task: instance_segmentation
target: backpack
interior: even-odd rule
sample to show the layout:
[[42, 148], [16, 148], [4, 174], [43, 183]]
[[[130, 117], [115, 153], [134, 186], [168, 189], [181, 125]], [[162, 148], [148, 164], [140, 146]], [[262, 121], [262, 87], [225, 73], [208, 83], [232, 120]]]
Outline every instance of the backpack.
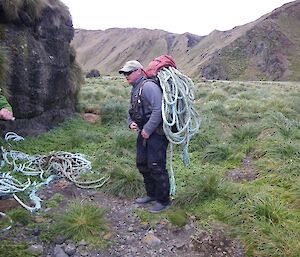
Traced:
[[[140, 88], [138, 95], [137, 102], [133, 104], [134, 105], [130, 108], [129, 113], [132, 119], [134, 119], [140, 129], [142, 129], [144, 125], [148, 120], [145, 115], [145, 114], [142, 102], [142, 97], [141, 97], [143, 85], [148, 81], [152, 81], [153, 82], [160, 87], [161, 90], [163, 91], [161, 87], [160, 82], [157, 76], [159, 72], [162, 68], [172, 67], [176, 68], [176, 66], [175, 62], [171, 56], [167, 55], [161, 55], [152, 60], [148, 65], [148, 66], [144, 72], [146, 79], [141, 85]], [[177, 132], [176, 126], [172, 126], [172, 132]], [[142, 109], [142, 115], [140, 114], [139, 109]]]
[[152, 60], [148, 65], [148, 66], [145, 71], [146, 77], [152, 79], [156, 77], [159, 71], [163, 68], [172, 67], [176, 69], [176, 65], [175, 62], [171, 56], [167, 55], [161, 55]]

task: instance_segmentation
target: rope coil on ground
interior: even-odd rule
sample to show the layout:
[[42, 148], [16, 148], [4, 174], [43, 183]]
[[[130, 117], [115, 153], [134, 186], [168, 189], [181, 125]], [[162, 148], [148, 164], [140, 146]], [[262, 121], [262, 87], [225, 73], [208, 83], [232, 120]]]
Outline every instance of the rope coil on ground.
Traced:
[[24, 137], [18, 135], [14, 132], [7, 132], [5, 135], [4, 139], [6, 140], [4, 141], [10, 141], [8, 140], [16, 141], [20, 141], [24, 140]]
[[[77, 153], [71, 153], [62, 151], [49, 153], [48, 155], [30, 155], [17, 151], [7, 151], [1, 146], [1, 150], [4, 164], [1, 166], [9, 165], [13, 168], [12, 172], [19, 172], [27, 176], [38, 176], [43, 181], [39, 183], [34, 181], [33, 184], [29, 178], [27, 178], [27, 182], [21, 183], [8, 172], [4, 173], [0, 173], [0, 196], [5, 195], [12, 194], [14, 197], [23, 207], [32, 212], [41, 208], [41, 199], [36, 195], [36, 191], [42, 186], [47, 185], [55, 179], [61, 178], [65, 177], [79, 187], [89, 189], [93, 189], [101, 187], [109, 180], [109, 176], [103, 176], [98, 179], [90, 181], [81, 181], [80, 176], [84, 173], [88, 172], [93, 173], [91, 163], [84, 155]], [[24, 192], [30, 191], [29, 197], [34, 204], [34, 207], [29, 206], [24, 203], [14, 194], [20, 192]], [[5, 137], [10, 139], [10, 136]]]

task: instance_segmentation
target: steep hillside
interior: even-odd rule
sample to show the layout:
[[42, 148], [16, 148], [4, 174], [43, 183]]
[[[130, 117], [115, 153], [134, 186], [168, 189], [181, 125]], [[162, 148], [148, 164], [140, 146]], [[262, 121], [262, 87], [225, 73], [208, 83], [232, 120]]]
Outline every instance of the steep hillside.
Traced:
[[193, 77], [204, 77], [208, 79], [249, 80], [300, 80], [299, 70], [300, 66], [300, 0], [286, 4], [270, 13], [263, 16], [257, 20], [242, 26], [238, 26], [228, 31], [214, 31], [203, 37], [188, 33], [182, 34], [175, 34], [159, 30], [138, 29], [134, 28], [122, 29], [115, 28], [101, 31], [76, 30], [74, 39], [72, 43], [76, 50], [78, 61], [85, 71], [95, 68], [100, 70], [101, 74], [115, 74], [125, 61], [132, 59], [137, 59], [145, 65], [152, 59], [158, 55], [169, 54], [174, 57], [180, 70]]
[[[213, 53], [208, 60], [202, 61], [198, 67], [201, 73], [204, 77], [218, 79], [236, 79], [251, 80], [255, 79], [262, 80], [300, 80], [299, 70], [300, 66], [300, 0], [287, 4], [262, 17], [256, 21], [223, 33], [235, 37], [233, 41]], [[195, 76], [198, 73], [194, 72]]]
[[167, 53], [172, 55], [180, 64], [180, 61], [188, 51], [198, 44], [202, 37], [194, 35], [188, 33], [181, 35], [158, 30], [139, 29], [133, 28], [123, 29], [114, 28], [103, 31], [99, 30], [95, 31], [83, 30], [75, 30], [75, 35], [72, 44], [77, 52], [77, 59], [85, 71], [95, 68], [99, 69], [102, 74], [109, 74], [116, 73], [119, 68], [123, 65], [125, 61], [132, 59], [138, 59], [141, 63], [146, 64], [154, 58], [155, 56]]

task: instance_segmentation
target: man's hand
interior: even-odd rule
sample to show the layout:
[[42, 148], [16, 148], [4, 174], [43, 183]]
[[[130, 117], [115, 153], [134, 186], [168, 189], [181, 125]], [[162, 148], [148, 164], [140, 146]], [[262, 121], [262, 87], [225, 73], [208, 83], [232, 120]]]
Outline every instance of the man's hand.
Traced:
[[138, 130], [138, 126], [135, 122], [131, 122], [129, 127], [130, 127], [131, 130], [135, 132], [139, 131]]
[[148, 139], [149, 137], [149, 135], [145, 132], [144, 128], [141, 132], [141, 134], [144, 139]]
[[0, 111], [0, 119], [5, 120], [15, 120], [15, 118], [11, 112], [5, 108], [2, 108]]

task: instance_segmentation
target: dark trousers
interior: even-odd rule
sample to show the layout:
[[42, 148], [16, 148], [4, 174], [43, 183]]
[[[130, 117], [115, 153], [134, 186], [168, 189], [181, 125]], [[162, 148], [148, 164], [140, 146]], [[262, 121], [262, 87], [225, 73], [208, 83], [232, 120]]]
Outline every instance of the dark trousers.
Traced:
[[138, 169], [143, 176], [144, 180], [145, 188], [148, 196], [153, 197], [159, 202], [163, 204], [169, 204], [170, 200], [169, 196], [170, 190], [170, 185], [168, 173], [166, 169], [166, 154], [168, 145], [168, 141], [165, 135], [160, 135], [155, 132], [145, 141], [139, 132], [137, 140], [136, 149], [136, 164]]

